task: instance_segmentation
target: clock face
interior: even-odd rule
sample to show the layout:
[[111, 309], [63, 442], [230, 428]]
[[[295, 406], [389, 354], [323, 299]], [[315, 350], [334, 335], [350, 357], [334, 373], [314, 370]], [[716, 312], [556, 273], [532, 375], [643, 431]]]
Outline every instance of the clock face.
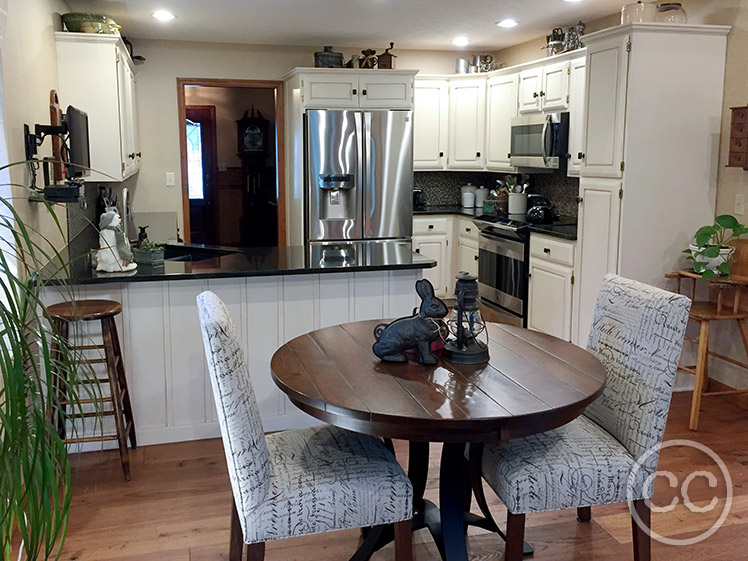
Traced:
[[244, 149], [247, 151], [263, 151], [263, 135], [261, 130], [256, 125], [250, 125], [245, 129], [243, 137]]

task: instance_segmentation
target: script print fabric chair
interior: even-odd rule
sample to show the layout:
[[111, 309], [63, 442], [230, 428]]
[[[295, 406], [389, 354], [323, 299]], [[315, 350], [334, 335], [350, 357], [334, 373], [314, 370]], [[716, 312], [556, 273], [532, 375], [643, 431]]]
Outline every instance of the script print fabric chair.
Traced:
[[248, 368], [235, 325], [222, 302], [213, 292], [200, 293], [197, 299], [205, 349], [220, 425], [233, 495], [230, 554], [230, 561], [241, 561], [245, 542], [249, 561], [263, 560], [265, 541], [345, 529], [369, 527], [395, 523], [397, 561], [410, 561], [412, 557], [411, 527], [413, 491], [410, 481], [390, 451], [380, 439], [328, 426], [322, 426], [265, 435], [251, 382]]
[[[589, 521], [590, 506], [631, 501], [635, 561], [650, 561], [650, 538], [634, 520], [633, 510], [648, 527], [650, 519], [649, 501], [653, 492], [653, 481], [662, 440], [691, 302], [689, 298], [610, 274], [603, 281], [597, 302], [587, 348], [604, 364], [607, 372], [606, 386], [602, 395], [586, 409], [584, 414], [566, 425], [548, 432], [485, 447], [482, 463], [482, 475], [508, 509], [506, 552], [506, 561], [519, 561], [522, 557], [525, 514], [578, 507], [578, 520]], [[633, 469], [641, 457], [641, 466]], [[656, 452], [647, 455], [655, 447]]]

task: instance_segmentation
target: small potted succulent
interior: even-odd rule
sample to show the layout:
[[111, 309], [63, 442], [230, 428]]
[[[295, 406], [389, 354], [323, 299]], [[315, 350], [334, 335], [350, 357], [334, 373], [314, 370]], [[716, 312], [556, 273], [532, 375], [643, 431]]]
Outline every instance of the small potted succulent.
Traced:
[[134, 261], [139, 264], [150, 265], [161, 265], [164, 261], [164, 245], [152, 241], [146, 238], [140, 241], [138, 247], [132, 249]]
[[694, 272], [701, 274], [702, 278], [707, 279], [730, 275], [730, 262], [735, 250], [735, 246], [727, 245], [729, 241], [738, 239], [742, 234], [748, 233], [748, 227], [742, 224], [732, 215], [721, 215], [716, 217], [714, 224], [700, 227], [694, 236], [694, 241], [684, 253], [690, 254], [688, 259], [693, 261]]

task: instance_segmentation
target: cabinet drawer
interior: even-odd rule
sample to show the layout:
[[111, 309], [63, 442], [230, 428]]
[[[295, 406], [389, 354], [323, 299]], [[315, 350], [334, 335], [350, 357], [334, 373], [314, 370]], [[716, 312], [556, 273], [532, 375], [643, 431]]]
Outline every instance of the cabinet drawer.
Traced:
[[732, 118], [731, 120], [733, 124], [748, 123], [748, 107], [733, 107], [732, 110]]
[[478, 241], [479, 237], [479, 230], [477, 226], [470, 220], [466, 219], [459, 220], [459, 227], [458, 236], [463, 240], [467, 240]]
[[742, 167], [746, 166], [746, 162], [748, 161], [747, 154], [744, 152], [729, 152], [728, 167]]
[[744, 123], [734, 123], [731, 128], [731, 138], [744, 138], [748, 137], [748, 124]]
[[418, 218], [414, 219], [413, 228], [413, 235], [434, 234], [447, 234], [448, 226], [448, 218], [445, 217], [429, 218]]
[[544, 236], [540, 236], [533, 234], [530, 241], [530, 252], [532, 256], [570, 266], [574, 266], [574, 244]]
[[748, 147], [748, 138], [730, 138], [730, 152], [746, 152]]

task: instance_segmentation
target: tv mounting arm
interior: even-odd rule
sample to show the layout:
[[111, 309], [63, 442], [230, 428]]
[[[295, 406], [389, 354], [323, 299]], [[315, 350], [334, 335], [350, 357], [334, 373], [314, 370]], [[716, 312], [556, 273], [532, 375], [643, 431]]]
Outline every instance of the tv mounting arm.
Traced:
[[[50, 184], [49, 163], [56, 161], [52, 158], [44, 158], [41, 162], [43, 167], [44, 181], [44, 189], [36, 189], [36, 171], [33, 171], [33, 182], [32, 187], [45, 197], [48, 201], [68, 203], [81, 201], [81, 187], [84, 182], [80, 179], [67, 179], [64, 185]], [[55, 136], [67, 134], [69, 129], [64, 117], [61, 125], [34, 125], [34, 133], [30, 133], [30, 127], [24, 123], [24, 138], [26, 161], [33, 166], [33, 162], [40, 162], [36, 157], [38, 148], [48, 136]]]

